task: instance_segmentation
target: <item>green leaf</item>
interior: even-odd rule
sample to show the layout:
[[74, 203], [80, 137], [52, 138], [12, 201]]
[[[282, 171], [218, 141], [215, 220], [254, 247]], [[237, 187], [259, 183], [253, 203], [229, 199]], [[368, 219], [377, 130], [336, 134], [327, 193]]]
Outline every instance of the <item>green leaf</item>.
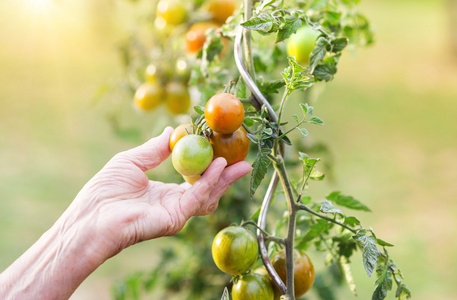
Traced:
[[316, 42], [316, 45], [312, 51], [310, 55], [310, 59], [309, 68], [312, 74], [319, 62], [321, 62], [324, 58], [327, 52], [326, 48], [329, 44], [329, 42], [323, 37], [319, 37]]
[[347, 37], [340, 37], [342, 38], [337, 38], [331, 41], [331, 51], [335, 53], [341, 52], [348, 44], [349, 40]]
[[368, 276], [371, 278], [372, 273], [374, 269], [379, 255], [379, 251], [376, 245], [376, 241], [374, 237], [370, 235], [368, 237], [366, 229], [360, 229], [353, 238], [357, 241], [362, 242], [363, 251], [362, 255], [363, 261], [364, 266]]
[[244, 124], [248, 127], [252, 126], [254, 125], [254, 121], [250, 118], [248, 117], [244, 119]]
[[293, 117], [296, 121], [298, 125], [300, 122], [300, 120], [298, 116], [297, 115], [293, 115]]
[[278, 80], [264, 81], [259, 78], [257, 81], [257, 85], [262, 93], [265, 94], [271, 94], [278, 93], [278, 89], [282, 88], [285, 84], [285, 81], [283, 80]]
[[309, 242], [325, 232], [329, 229], [329, 225], [328, 221], [322, 219], [318, 219], [315, 224], [312, 224], [304, 237], [297, 241], [297, 245], [296, 248], [300, 250], [306, 250], [309, 246]]
[[196, 112], [200, 115], [204, 115], [204, 107], [200, 106], [195, 106], [193, 107]]
[[396, 292], [395, 297], [399, 298], [399, 300], [407, 300], [411, 299], [411, 292], [407, 285], [400, 282], [400, 283], [397, 288]]
[[279, 29], [277, 34], [275, 43], [278, 43], [287, 39], [293, 34], [302, 26], [302, 21], [301, 19], [296, 17], [292, 15], [287, 18], [286, 18], [285, 22], [281, 28]]
[[250, 188], [250, 198], [252, 199], [258, 187], [264, 178], [266, 174], [271, 163], [270, 159], [267, 156], [263, 151], [262, 151], [257, 154], [257, 155], [255, 160], [253, 164], [253, 168], [251, 173]]
[[240, 99], [242, 98], [246, 98], [247, 97], [246, 86], [244, 82], [245, 81], [240, 78], [242, 77], [240, 77], [237, 82], [235, 88], [235, 96]]
[[328, 81], [332, 80], [334, 75], [337, 71], [337, 66], [336, 68], [337, 63], [336, 59], [333, 57], [327, 57], [329, 58], [325, 59], [323, 63], [317, 65], [312, 74], [314, 75], [316, 79], [320, 81], [324, 80], [328, 82]]
[[326, 200], [323, 200], [321, 204], [320, 211], [324, 213], [335, 213], [339, 214], [343, 216], [344, 215], [342, 211], [339, 209], [334, 207], [334, 206], [330, 201]]
[[344, 224], [349, 225], [347, 226], [353, 227], [357, 225], [360, 225], [361, 223], [359, 219], [355, 217], [351, 216], [350, 217], [346, 217], [344, 221]]
[[305, 102], [305, 106], [307, 107], [307, 113], [305, 114], [310, 115], [312, 115], [314, 113], [314, 109], [313, 106], [311, 106], [306, 103]]
[[309, 178], [316, 181], [321, 181], [325, 178], [325, 174], [317, 170], [312, 170]]
[[259, 218], [261, 207], [259, 207], [256, 211], [249, 219], [252, 220], [257, 220], [258, 216]]
[[309, 121], [311, 123], [320, 125], [324, 125], [324, 121], [318, 117], [316, 116], [312, 116]]
[[296, 128], [300, 131], [302, 138], [303, 138], [307, 136], [308, 136], [308, 131], [304, 128], [298, 128], [298, 127]]
[[359, 201], [353, 198], [352, 196], [342, 195], [340, 191], [334, 191], [325, 197], [325, 200], [326, 199], [333, 202], [338, 205], [346, 207], [353, 210], [371, 211], [368, 207]]
[[262, 31], [268, 33], [275, 31], [276, 31], [279, 26], [279, 25], [276, 19], [269, 13], [265, 11], [262, 11], [259, 15], [245, 22], [241, 23], [242, 26], [246, 28], [251, 30]]
[[[308, 112], [308, 108], [307, 104], [299, 103], [301, 104], [299, 104], [302, 110], [304, 116], [306, 116]], [[298, 117], [297, 118], [298, 120]]]
[[288, 63], [292, 70], [293, 75], [294, 74], [297, 74], [303, 72], [307, 70], [308, 69], [302, 66], [296, 61], [295, 57], [288, 57]]
[[372, 296], [372, 300], [382, 300], [386, 298], [388, 291], [392, 290], [392, 274], [388, 268], [388, 263], [383, 265], [382, 265], [376, 270], [378, 277], [378, 278], [375, 282], [375, 286], [376, 286]]
[[377, 237], [376, 241], [378, 245], [383, 246], [390, 247], [394, 247], [394, 245], [378, 238]]

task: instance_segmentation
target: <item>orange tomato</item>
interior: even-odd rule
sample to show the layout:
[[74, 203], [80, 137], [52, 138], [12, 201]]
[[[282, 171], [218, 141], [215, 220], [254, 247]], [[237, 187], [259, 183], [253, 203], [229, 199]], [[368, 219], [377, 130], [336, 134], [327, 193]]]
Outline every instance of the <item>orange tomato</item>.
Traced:
[[240, 100], [236, 97], [230, 94], [226, 93], [221, 93], [215, 95], [209, 99], [205, 107], [205, 118], [208, 126], [214, 131], [218, 133], [225, 134], [233, 133], [240, 127], [244, 120], [244, 109], [242, 104]]
[[173, 149], [176, 143], [183, 137], [189, 134], [193, 134], [194, 133], [194, 129], [192, 125], [193, 124], [187, 123], [180, 125], [174, 129], [174, 130], [170, 136], [169, 141], [169, 145], [170, 151], [173, 151]]
[[249, 150], [249, 140], [246, 136], [246, 130], [242, 127], [230, 134], [221, 134], [217, 132], [213, 131], [210, 137], [210, 142], [213, 147], [214, 154], [214, 158], [219, 157], [224, 157], [227, 162], [227, 166], [231, 165], [235, 163], [243, 160], [247, 157]]
[[200, 22], [192, 25], [186, 34], [185, 39], [186, 44], [186, 48], [189, 53], [198, 53], [202, 49], [204, 44], [206, 40], [206, 34], [205, 34], [208, 29], [216, 28], [219, 26], [212, 22]]
[[235, 1], [233, 0], [211, 0], [208, 5], [208, 10], [211, 14], [214, 20], [220, 24], [224, 24], [228, 17], [232, 16], [237, 6]]

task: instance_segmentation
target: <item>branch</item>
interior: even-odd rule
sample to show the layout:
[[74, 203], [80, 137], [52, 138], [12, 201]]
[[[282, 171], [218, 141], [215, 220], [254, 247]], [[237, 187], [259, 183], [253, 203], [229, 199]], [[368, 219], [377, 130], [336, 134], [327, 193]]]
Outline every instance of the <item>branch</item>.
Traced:
[[346, 225], [326, 216], [316, 212], [304, 204], [300, 203], [297, 203], [297, 207], [302, 210], [306, 211], [322, 219], [324, 219], [335, 224], [344, 228], [350, 231], [355, 234], [357, 233], [357, 230], [354, 229], [349, 227]]

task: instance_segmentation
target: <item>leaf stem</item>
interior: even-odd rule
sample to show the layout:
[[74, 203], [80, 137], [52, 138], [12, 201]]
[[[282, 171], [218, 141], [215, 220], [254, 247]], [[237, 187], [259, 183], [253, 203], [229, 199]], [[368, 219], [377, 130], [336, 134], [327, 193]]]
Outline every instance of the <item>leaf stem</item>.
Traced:
[[355, 234], [357, 233], [357, 230], [353, 229], [346, 225], [326, 216], [316, 212], [304, 204], [300, 203], [297, 203], [296, 206], [298, 209], [306, 211], [322, 219], [324, 219], [335, 224], [344, 228], [350, 231]]

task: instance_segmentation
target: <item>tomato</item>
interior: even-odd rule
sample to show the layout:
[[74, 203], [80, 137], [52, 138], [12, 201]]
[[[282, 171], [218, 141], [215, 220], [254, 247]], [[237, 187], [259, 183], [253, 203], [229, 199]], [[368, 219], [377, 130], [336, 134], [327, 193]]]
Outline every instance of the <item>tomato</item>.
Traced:
[[206, 40], [206, 34], [205, 34], [208, 29], [214, 29], [218, 27], [217, 23], [207, 22], [200, 22], [192, 25], [186, 34], [185, 39], [186, 44], [186, 48], [189, 53], [196, 53], [200, 51], [203, 47]]
[[184, 4], [185, 2], [181, 0], [161, 0], [157, 6], [157, 17], [162, 19], [166, 24], [173, 25], [177, 25], [181, 24], [185, 22], [187, 18], [187, 10]]
[[271, 281], [267, 275], [263, 275], [256, 273], [252, 273], [243, 276], [235, 282], [232, 288], [232, 296], [233, 300], [274, 300], [274, 293]]
[[226, 93], [221, 93], [215, 95], [209, 99], [205, 107], [205, 118], [208, 126], [215, 132], [223, 134], [227, 134], [235, 132], [242, 124], [244, 120], [244, 109], [242, 104], [240, 100], [236, 97], [230, 94]]
[[288, 56], [293, 56], [296, 58], [297, 62], [303, 65], [309, 65], [310, 55], [315, 45], [316, 40], [319, 34], [319, 33], [308, 26], [305, 26], [297, 30], [296, 34], [292, 35], [288, 40], [287, 45], [287, 52]]
[[238, 275], [246, 273], [251, 268], [258, 258], [258, 244], [256, 238], [252, 232], [242, 227], [236, 226], [231, 226], [226, 228], [225, 228], [218, 233], [214, 239], [212, 246], [212, 254], [214, 262], [220, 270], [228, 274], [234, 275]]
[[176, 114], [183, 114], [187, 112], [190, 106], [191, 102], [190, 95], [186, 85], [180, 82], [172, 82], [166, 85], [166, 90], [165, 103], [167, 108], [171, 113]]
[[211, 0], [208, 5], [208, 11], [212, 14], [213, 20], [214, 20], [220, 24], [221, 24], [225, 23], [226, 19], [231, 16], [232, 16], [237, 6], [235, 1], [233, 0]]
[[158, 73], [157, 68], [154, 64], [149, 64], [151, 65], [148, 65], [145, 71], [145, 78], [146, 82], [150, 82], [152, 83], [157, 82]]
[[163, 96], [163, 91], [161, 87], [158, 83], [143, 83], [136, 91], [134, 95], [134, 105], [139, 109], [145, 111], [151, 110], [158, 106], [162, 102]]
[[[314, 282], [315, 276], [314, 268], [312, 263], [308, 256], [304, 252], [294, 249], [294, 281], [295, 297], [300, 297], [306, 293], [312, 286]], [[273, 257], [272, 262], [273, 266], [281, 279], [286, 285], [286, 255], [284, 250], [279, 252]]]
[[247, 157], [249, 150], [249, 140], [246, 136], [246, 130], [242, 127], [230, 134], [221, 134], [217, 132], [213, 131], [210, 137], [210, 142], [213, 147], [214, 154], [214, 158], [219, 157], [224, 157], [227, 162], [227, 166], [231, 165], [235, 163], [243, 160]]
[[173, 151], [173, 149], [176, 143], [183, 137], [189, 134], [190, 134], [194, 133], [194, 129], [192, 125], [190, 123], [186, 123], [180, 125], [174, 129], [174, 130], [170, 136], [169, 141], [169, 145], [170, 151]]
[[201, 178], [201, 175], [198, 175], [194, 176], [183, 176], [184, 180], [190, 184], [193, 185], [197, 180]]
[[211, 145], [205, 137], [194, 134], [183, 136], [175, 145], [172, 152], [172, 163], [174, 167], [181, 175], [188, 176], [196, 176], [202, 174], [206, 170], [213, 160], [213, 150]]

